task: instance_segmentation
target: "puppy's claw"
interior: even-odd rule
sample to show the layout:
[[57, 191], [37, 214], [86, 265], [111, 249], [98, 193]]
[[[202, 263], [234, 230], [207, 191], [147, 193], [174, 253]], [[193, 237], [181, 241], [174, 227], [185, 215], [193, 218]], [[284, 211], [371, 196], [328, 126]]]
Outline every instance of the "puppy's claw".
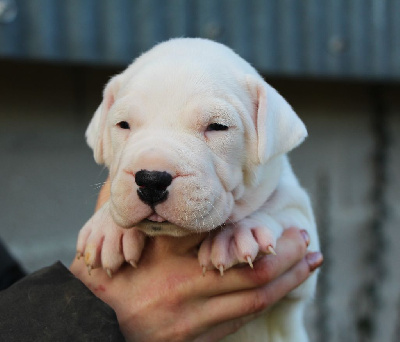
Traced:
[[111, 277], [112, 279], [112, 273], [111, 269], [107, 268], [106, 267], [106, 272], [110, 279]]
[[134, 260], [129, 260], [129, 263], [132, 267], [137, 268], [138, 266], [136, 261]]
[[207, 271], [206, 266], [202, 266], [202, 272], [203, 278], [205, 276], [206, 272]]
[[91, 265], [87, 265], [88, 274], [91, 275], [92, 267]]
[[247, 256], [246, 259], [250, 267], [253, 269], [253, 264], [250, 256]]
[[267, 247], [267, 251], [268, 250], [270, 254], [272, 254], [276, 256], [277, 255], [273, 247], [271, 245]]
[[220, 274], [222, 277], [224, 274], [224, 266], [223, 265], [219, 265], [218, 270], [219, 268]]
[[81, 260], [79, 259], [84, 255], [82, 253], [78, 251], [76, 254], [76, 255], [77, 260]]

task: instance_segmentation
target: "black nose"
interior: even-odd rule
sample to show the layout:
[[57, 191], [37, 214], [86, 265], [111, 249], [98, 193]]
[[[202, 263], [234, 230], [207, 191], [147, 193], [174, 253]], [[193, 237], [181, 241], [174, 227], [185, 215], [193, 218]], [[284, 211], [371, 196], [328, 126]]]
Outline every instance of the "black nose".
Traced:
[[168, 190], [165, 189], [171, 184], [172, 180], [172, 176], [168, 172], [162, 171], [155, 171], [141, 170], [136, 173], [135, 177], [135, 181], [138, 186], [137, 192], [140, 199], [145, 203], [151, 206], [153, 206], [166, 200], [168, 196]]

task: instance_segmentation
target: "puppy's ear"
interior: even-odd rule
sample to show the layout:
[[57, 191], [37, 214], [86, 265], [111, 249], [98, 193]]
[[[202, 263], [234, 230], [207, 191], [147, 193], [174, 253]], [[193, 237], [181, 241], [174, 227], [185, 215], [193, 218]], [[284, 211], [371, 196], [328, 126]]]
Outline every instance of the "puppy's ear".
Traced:
[[95, 161], [99, 164], [105, 164], [110, 157], [111, 149], [109, 139], [109, 133], [106, 129], [106, 124], [109, 111], [115, 100], [116, 95], [120, 87], [121, 79], [121, 75], [117, 75], [110, 80], [106, 86], [103, 93], [103, 99], [87, 128], [86, 133], [87, 144], [93, 149]]
[[300, 144], [307, 137], [307, 131], [304, 124], [284, 98], [273, 88], [264, 81], [253, 76], [247, 76], [247, 82], [248, 88], [252, 94], [255, 107], [255, 111], [253, 119], [256, 127], [257, 141], [257, 151], [258, 163], [264, 164], [269, 160], [274, 157], [288, 152]]

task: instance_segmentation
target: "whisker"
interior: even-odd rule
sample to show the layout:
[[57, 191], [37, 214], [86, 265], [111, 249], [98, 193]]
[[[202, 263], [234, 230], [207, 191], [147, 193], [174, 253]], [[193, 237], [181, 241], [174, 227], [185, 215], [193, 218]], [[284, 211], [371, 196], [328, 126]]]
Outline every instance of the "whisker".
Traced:
[[95, 183], [91, 185], [90, 186], [95, 189], [96, 189], [96, 190], [101, 188], [102, 186], [106, 184], [106, 182], [101, 182], [99, 183]]

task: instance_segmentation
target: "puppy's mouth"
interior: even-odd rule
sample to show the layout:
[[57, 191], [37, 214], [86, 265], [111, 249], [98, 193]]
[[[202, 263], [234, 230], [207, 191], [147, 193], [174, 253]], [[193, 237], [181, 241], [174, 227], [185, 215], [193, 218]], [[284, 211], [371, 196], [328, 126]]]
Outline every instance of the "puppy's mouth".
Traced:
[[163, 217], [157, 214], [158, 213], [153, 213], [148, 217], [143, 220], [136, 225], [136, 227], [148, 235], [152, 236], [159, 235], [163, 235], [182, 236], [187, 235], [191, 232], [170, 222]]
[[151, 215], [146, 219], [144, 219], [151, 222], [162, 223], [167, 222], [167, 220], [161, 216], [156, 213], [154, 213]]
[[152, 232], [156, 233], [160, 233], [166, 229], [171, 223], [168, 221], [163, 217], [156, 213], [154, 213], [139, 223], [139, 228], [143, 229], [147, 229], [146, 230], [147, 233], [150, 228]]

